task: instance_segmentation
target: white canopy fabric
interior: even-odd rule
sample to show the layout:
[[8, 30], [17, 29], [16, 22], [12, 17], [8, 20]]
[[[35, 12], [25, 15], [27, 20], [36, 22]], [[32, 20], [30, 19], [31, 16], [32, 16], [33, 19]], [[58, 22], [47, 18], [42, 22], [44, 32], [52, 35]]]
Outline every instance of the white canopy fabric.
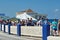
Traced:
[[32, 20], [36, 20], [36, 21], [38, 20], [29, 15], [25, 13], [23, 14], [21, 14], [16, 17], [20, 19], [25, 19], [26, 20], [28, 18], [32, 18]]

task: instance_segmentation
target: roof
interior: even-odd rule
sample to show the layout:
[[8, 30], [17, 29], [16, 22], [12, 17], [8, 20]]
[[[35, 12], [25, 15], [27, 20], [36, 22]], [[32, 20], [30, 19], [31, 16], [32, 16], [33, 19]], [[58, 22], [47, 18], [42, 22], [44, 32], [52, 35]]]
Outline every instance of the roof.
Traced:
[[23, 12], [34, 12], [30, 9], [28, 9], [24, 11], [20, 11]]
[[41, 14], [43, 13], [39, 14], [41, 13], [37, 14], [37, 15], [48, 16], [47, 14]]
[[18, 14], [23, 14], [24, 12], [31, 13], [34, 11], [30, 9], [28, 9], [26, 10], [15, 13]]
[[39, 14], [30, 9], [26, 9], [28, 10], [21, 11], [16, 13], [16, 15], [19, 15], [24, 13], [25, 11], [27, 14], [31, 14], [32, 13], [37, 15], [48, 16], [45, 14], [40, 14], [39, 12]]
[[16, 18], [21, 19], [33, 18], [31, 19], [33, 20], [38, 20], [33, 17], [25, 13], [26, 14], [21, 14], [20, 16], [16, 16]]

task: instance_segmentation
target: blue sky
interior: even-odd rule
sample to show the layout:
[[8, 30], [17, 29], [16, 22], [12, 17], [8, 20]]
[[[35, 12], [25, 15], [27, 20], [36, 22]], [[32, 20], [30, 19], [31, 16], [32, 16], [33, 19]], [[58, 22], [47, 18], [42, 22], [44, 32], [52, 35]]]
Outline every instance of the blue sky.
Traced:
[[24, 10], [29, 9], [29, 8], [36, 12], [43, 14], [47, 14], [48, 16], [48, 18], [56, 18], [60, 19], [59, 15], [60, 17], [60, 0], [0, 0], [0, 13], [5, 13], [7, 16], [14, 17], [16, 16], [16, 12]]

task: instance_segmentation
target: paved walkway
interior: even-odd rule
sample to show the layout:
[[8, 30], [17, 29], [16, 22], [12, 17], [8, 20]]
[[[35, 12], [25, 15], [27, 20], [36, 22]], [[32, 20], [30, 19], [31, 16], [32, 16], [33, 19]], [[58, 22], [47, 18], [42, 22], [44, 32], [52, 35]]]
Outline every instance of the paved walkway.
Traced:
[[20, 37], [16, 35], [10, 35], [6, 33], [0, 31], [0, 40], [42, 40], [42, 38], [31, 37], [23, 36]]

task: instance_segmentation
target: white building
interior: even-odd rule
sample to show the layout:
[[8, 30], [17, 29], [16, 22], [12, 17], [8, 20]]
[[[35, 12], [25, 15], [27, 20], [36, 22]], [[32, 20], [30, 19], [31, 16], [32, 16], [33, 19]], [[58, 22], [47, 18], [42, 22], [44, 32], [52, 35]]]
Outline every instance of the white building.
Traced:
[[47, 15], [43, 14], [39, 14], [35, 12], [30, 9], [27, 10], [19, 12], [16, 13], [16, 18], [20, 19], [24, 19], [31, 18], [34, 20], [39, 19], [37, 18], [41, 18], [45, 19]]

